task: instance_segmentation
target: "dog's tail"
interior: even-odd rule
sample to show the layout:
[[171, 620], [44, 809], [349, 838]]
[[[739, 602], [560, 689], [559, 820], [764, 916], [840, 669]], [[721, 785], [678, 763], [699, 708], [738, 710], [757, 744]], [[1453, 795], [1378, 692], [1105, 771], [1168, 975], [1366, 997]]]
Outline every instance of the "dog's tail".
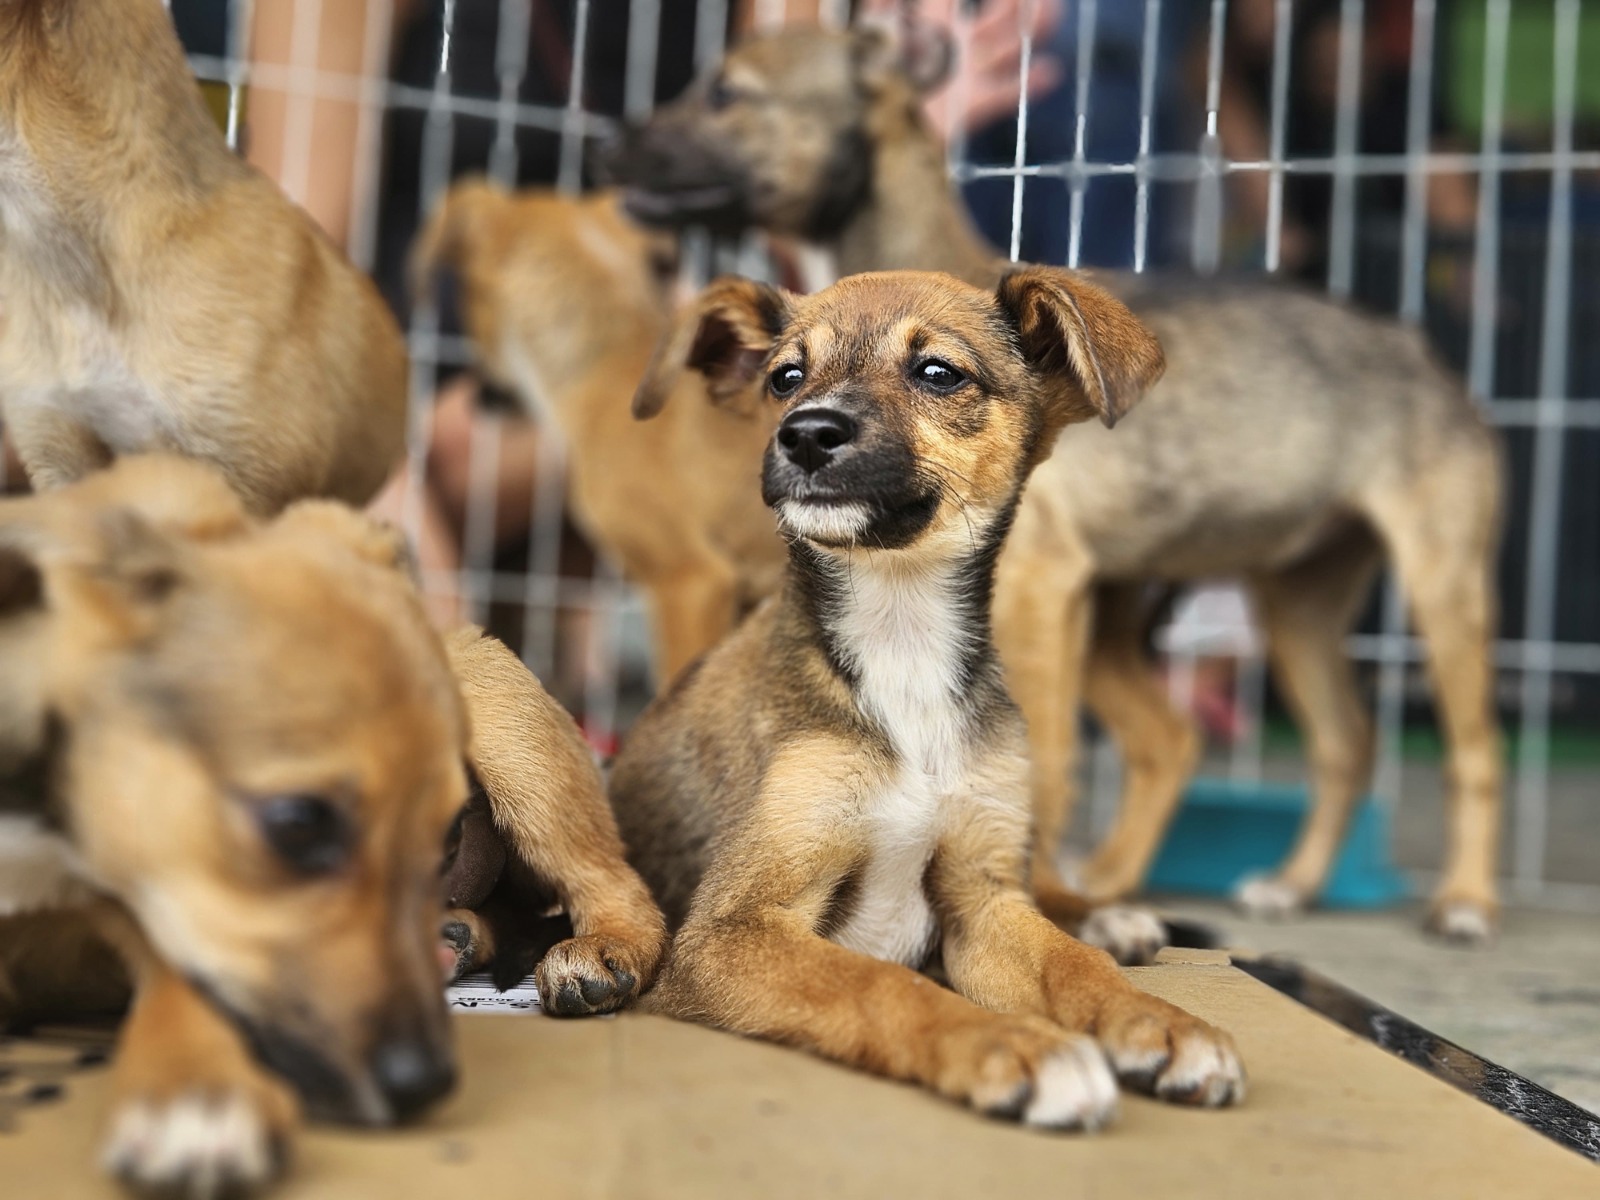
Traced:
[[432, 289], [441, 268], [459, 268], [476, 232], [483, 228], [492, 212], [505, 202], [506, 192], [483, 177], [462, 178], [440, 199], [412, 246], [408, 270], [409, 284], [413, 300], [425, 295]]

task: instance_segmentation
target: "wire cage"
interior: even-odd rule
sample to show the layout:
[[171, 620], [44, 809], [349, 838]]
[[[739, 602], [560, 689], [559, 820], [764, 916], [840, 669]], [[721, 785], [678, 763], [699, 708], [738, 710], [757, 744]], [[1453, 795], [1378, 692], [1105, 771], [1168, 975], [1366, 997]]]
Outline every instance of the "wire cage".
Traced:
[[[1049, 100], [1024, 93], [1013, 118], [951, 144], [950, 173], [1011, 255], [1092, 264], [1101, 250], [1087, 234], [1097, 199], [1123, 213], [1128, 243], [1115, 253], [1136, 271], [1162, 264], [1312, 276], [1331, 292], [1424, 325], [1507, 440], [1511, 473], [1495, 655], [1514, 766], [1508, 776], [1509, 875], [1520, 898], [1600, 910], [1593, 860], [1567, 851], [1566, 823], [1579, 821], [1600, 773], [1563, 731], [1600, 728], [1600, 280], [1600, 4], [1557, 0], [1068, 0], [1048, 48], [1024, 35], [1017, 70], [1025, 80], [1035, 54], [1056, 54], [1064, 78]], [[436, 389], [443, 374], [471, 366], [470, 350], [429, 299], [410, 305], [400, 284], [406, 240], [457, 173], [476, 170], [507, 186], [534, 179], [574, 190], [584, 186], [586, 148], [671, 96], [720, 56], [734, 30], [802, 19], [836, 27], [851, 19], [849, 0], [334, 0], [294, 0], [287, 56], [267, 62], [252, 47], [252, 0], [170, 0], [169, 6], [235, 147], [248, 132], [250, 104], [271, 93], [286, 103], [281, 183], [299, 201], [324, 167], [311, 132], [317, 102], [340, 102], [353, 114], [355, 159], [345, 242], [354, 261], [377, 276], [405, 316], [413, 364], [407, 525], [416, 530]], [[577, 551], [565, 518], [560, 438], [541, 437], [526, 536], [497, 542], [495, 471], [500, 426], [488, 421], [474, 430], [459, 572], [425, 578], [428, 589], [459, 592], [471, 617], [491, 623], [575, 712], [598, 749], [607, 750], [648, 696], [648, 641], [640, 601], [610, 564]], [[1388, 804], [1439, 791], [1436, 762], [1410, 770], [1407, 754], [1432, 724], [1419, 641], [1408, 633], [1401, 599], [1387, 582], [1347, 647], [1369, 676], [1380, 738], [1373, 792]], [[1216, 653], [1235, 658], [1244, 732], [1211, 767], [1244, 782], [1284, 769], [1261, 720], [1272, 704], [1258, 645], [1248, 639]], [[1221, 126], [1243, 19], [1258, 16], [1264, 38], [1246, 79], [1260, 99], [1264, 152], [1230, 158]], [[1116, 754], [1102, 739], [1088, 759], [1091, 826], [1107, 825], [1117, 789]], [[330, 63], [318, 36], [333, 5], [359, 10], [359, 52]], [[1430, 183], [1453, 178], [1472, 202], [1469, 222], [1446, 230], [1429, 210]], [[700, 268], [762, 270], [761, 244], [719, 249], [690, 239]], [[1241, 241], [1229, 190], [1244, 179], [1265, 183], [1265, 213]], [[1319, 253], [1296, 260], [1297, 203], [1310, 212]], [[981, 2], [950, 5], [958, 51]], [[1195, 650], [1158, 636], [1179, 661], [1171, 676], [1181, 691]], [[1106, 116], [1122, 121], [1123, 137], [1103, 136]]]

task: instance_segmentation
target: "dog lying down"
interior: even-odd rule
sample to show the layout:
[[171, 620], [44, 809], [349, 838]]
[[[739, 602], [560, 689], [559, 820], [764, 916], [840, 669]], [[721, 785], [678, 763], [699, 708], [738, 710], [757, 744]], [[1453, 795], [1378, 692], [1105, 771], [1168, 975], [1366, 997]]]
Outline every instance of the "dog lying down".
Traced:
[[[641, 716], [616, 761], [609, 788], [630, 853], [678, 929], [667, 966], [645, 1004], [672, 1015], [807, 1049], [864, 1070], [919, 1084], [985, 1113], [1052, 1128], [1095, 1128], [1113, 1118], [1119, 1080], [1172, 1101], [1217, 1106], [1242, 1099], [1246, 1077], [1229, 1035], [1129, 984], [1106, 954], [1066, 935], [1037, 910], [1029, 890], [1029, 766], [1023, 722], [1006, 689], [989, 628], [994, 567], [1027, 478], [1069, 422], [1120, 417], [1163, 370], [1159, 343], [1118, 300], [1065, 270], [1026, 267], [988, 291], [940, 274], [905, 272], [853, 276], [814, 296], [796, 297], [742, 279], [714, 283], [700, 301], [706, 324], [738, 335], [700, 338], [699, 368], [724, 383], [762, 379], [782, 418], [765, 454], [762, 491], [789, 543], [789, 581]], [[939, 960], [953, 990], [933, 986], [916, 971]]]
[[[468, 789], [466, 765], [484, 783], [515, 848], [549, 837], [526, 867], [567, 905], [580, 936], [550, 952], [554, 995], [575, 988], [585, 1011], [616, 1005], [650, 982], [663, 941], [660, 916], [627, 868], [576, 731], [533, 702], [539, 687], [503, 648], [469, 629], [443, 643], [425, 620], [392, 534], [334, 502], [301, 502], [268, 524], [251, 520], [217, 473], [188, 459], [128, 458], [65, 489], [0, 504], [0, 808], [0, 1010], [28, 1011], [30, 992], [72, 993], [71, 966], [37, 953], [54, 911], [78, 946], [88, 920], [125, 958], [137, 994], [121, 1035], [104, 1146], [105, 1167], [134, 1185], [205, 1196], [257, 1186], [278, 1173], [299, 1115], [374, 1126], [417, 1116], [451, 1089], [455, 1072], [440, 973], [440, 870]], [[562, 821], [537, 807], [560, 800]]]

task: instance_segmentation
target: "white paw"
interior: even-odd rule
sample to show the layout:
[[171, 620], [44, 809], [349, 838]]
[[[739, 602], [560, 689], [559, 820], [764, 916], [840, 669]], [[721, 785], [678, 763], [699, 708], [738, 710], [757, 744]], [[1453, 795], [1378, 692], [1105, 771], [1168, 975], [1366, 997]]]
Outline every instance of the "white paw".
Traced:
[[1235, 888], [1234, 899], [1240, 908], [1253, 917], [1271, 919], [1282, 919], [1301, 913], [1306, 906], [1306, 898], [1298, 888], [1278, 878], [1259, 876], [1246, 879]]
[[1167, 944], [1167, 931], [1163, 922], [1149, 910], [1128, 906], [1105, 906], [1094, 909], [1084, 920], [1078, 932], [1079, 940], [1107, 951], [1120, 965], [1143, 965], [1152, 961], [1159, 950]]
[[1155, 1094], [1162, 1099], [1208, 1107], [1215, 1107], [1243, 1101], [1247, 1090], [1246, 1078], [1242, 1063], [1230, 1039], [1192, 1035], [1178, 1040], [1172, 1057], [1156, 1079]]
[[113, 1120], [101, 1161], [108, 1172], [138, 1189], [171, 1192], [193, 1200], [236, 1194], [266, 1184], [278, 1173], [282, 1153], [252, 1101], [237, 1093], [214, 1098], [190, 1093], [165, 1103], [138, 1101], [125, 1105]]
[[1099, 1046], [1087, 1036], [1072, 1040], [1040, 1061], [1035, 1070], [1032, 1093], [1023, 1111], [1023, 1122], [1039, 1128], [1097, 1130], [1113, 1120], [1117, 1111], [1118, 1097], [1116, 1080]]
[[1471, 901], [1453, 900], [1438, 903], [1430, 919], [1430, 927], [1440, 937], [1458, 944], [1474, 946], [1487, 945], [1492, 939], [1495, 927], [1487, 910], [1481, 905]]

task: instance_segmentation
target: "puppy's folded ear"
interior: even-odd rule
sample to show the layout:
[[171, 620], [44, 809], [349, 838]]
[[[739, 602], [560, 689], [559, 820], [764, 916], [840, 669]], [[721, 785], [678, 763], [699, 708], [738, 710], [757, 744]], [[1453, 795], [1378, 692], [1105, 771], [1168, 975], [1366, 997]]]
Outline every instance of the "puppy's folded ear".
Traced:
[[440, 270], [446, 267], [459, 268], [471, 244], [472, 235], [486, 228], [492, 216], [507, 200], [506, 193], [486, 178], [468, 177], [457, 182], [439, 199], [422, 230], [413, 242], [407, 266], [408, 287], [413, 300], [419, 300], [430, 291]]
[[1120, 300], [1069, 270], [1045, 267], [1026, 267], [1006, 274], [995, 293], [1000, 310], [1015, 329], [1024, 358], [1046, 386], [1047, 419], [1059, 426], [1098, 416], [1107, 427], [1113, 426], [1161, 376], [1166, 365], [1159, 341]]
[[736, 410], [758, 376], [769, 351], [789, 318], [788, 295], [766, 284], [736, 277], [715, 280], [683, 308], [658, 346], [634, 396], [633, 413], [637, 419], [648, 419], [660, 412], [686, 367], [703, 373], [712, 402]]

